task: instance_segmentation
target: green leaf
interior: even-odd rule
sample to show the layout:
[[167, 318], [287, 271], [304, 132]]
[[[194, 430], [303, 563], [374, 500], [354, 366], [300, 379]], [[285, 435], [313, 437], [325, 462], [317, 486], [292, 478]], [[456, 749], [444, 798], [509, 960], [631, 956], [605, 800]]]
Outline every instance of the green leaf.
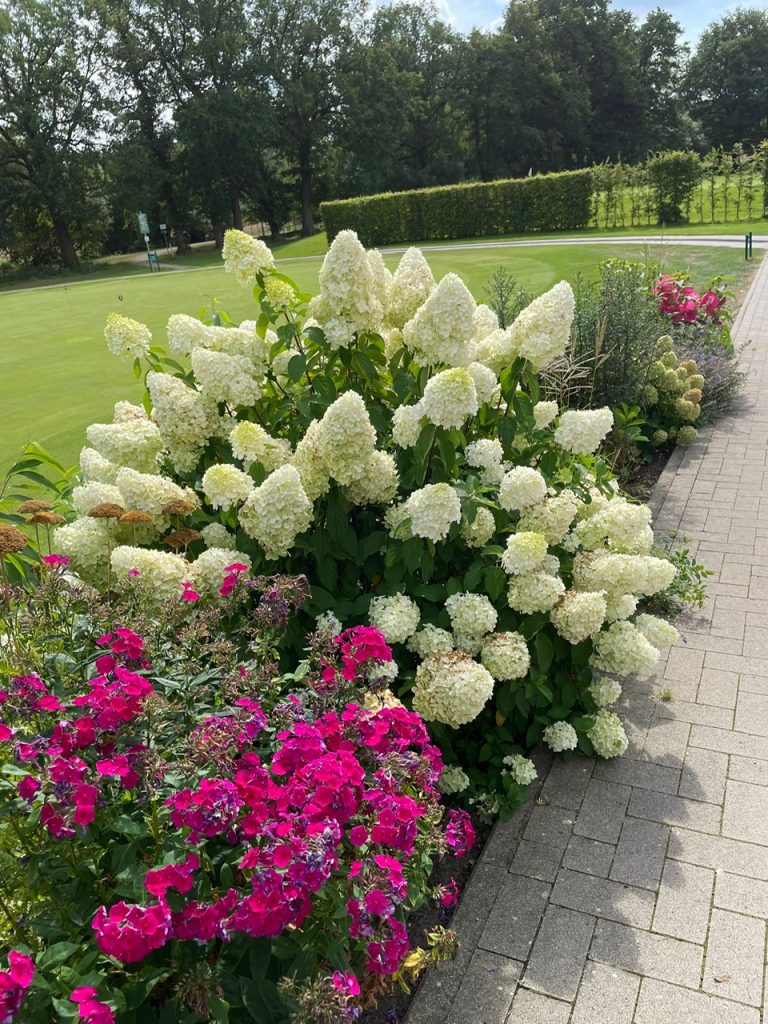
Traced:
[[287, 374], [292, 381], [297, 382], [302, 378], [306, 370], [306, 358], [302, 353], [298, 353], [292, 356], [287, 365]]
[[534, 643], [539, 668], [542, 672], [546, 672], [552, 664], [554, 653], [553, 647], [549, 638], [544, 633], [539, 633]]

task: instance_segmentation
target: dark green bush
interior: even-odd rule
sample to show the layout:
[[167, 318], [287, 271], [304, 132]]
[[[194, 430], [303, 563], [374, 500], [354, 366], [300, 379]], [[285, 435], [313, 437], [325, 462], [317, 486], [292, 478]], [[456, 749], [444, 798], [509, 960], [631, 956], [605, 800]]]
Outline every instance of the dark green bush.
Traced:
[[655, 200], [657, 221], [662, 224], [675, 224], [687, 220], [686, 212], [689, 201], [702, 173], [701, 161], [697, 153], [686, 151], [673, 151], [658, 154], [650, 158], [648, 162], [649, 177]]
[[484, 183], [471, 183], [325, 202], [320, 206], [329, 242], [342, 230], [353, 228], [366, 246], [386, 244], [410, 240], [459, 238], [540, 231], [570, 230], [584, 227], [589, 223], [592, 195], [592, 175], [589, 169]]

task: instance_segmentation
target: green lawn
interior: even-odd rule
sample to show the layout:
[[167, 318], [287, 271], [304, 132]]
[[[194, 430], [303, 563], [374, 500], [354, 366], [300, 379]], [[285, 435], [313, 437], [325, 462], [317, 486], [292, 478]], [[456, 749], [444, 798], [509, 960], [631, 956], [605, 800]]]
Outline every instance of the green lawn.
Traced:
[[[164, 343], [164, 326], [171, 312], [196, 313], [215, 299], [237, 320], [254, 315], [252, 298], [222, 271], [218, 258], [215, 266], [187, 273], [133, 274], [120, 280], [111, 278], [0, 294], [0, 407], [3, 415], [0, 436], [0, 469], [7, 468], [27, 441], [36, 439], [65, 461], [75, 461], [88, 423], [110, 417], [114, 402], [123, 398], [140, 399], [141, 391], [129, 367], [107, 354], [101, 330], [108, 313], [116, 311], [148, 323], [160, 345]], [[738, 250], [719, 248], [691, 248], [666, 243], [662, 246], [583, 245], [427, 252], [437, 278], [450, 270], [459, 273], [479, 299], [490, 274], [501, 265], [508, 267], [528, 290], [539, 293], [563, 278], [573, 281], [577, 275], [594, 276], [598, 261], [614, 256], [660, 260], [667, 270], [690, 269], [698, 283], [716, 274], [730, 274], [742, 282], [749, 269]], [[322, 252], [321, 235], [280, 247], [280, 270], [294, 278], [302, 289], [314, 291], [321, 260], [296, 258]], [[191, 258], [201, 263], [208, 255], [197, 251]], [[387, 256], [388, 265], [394, 268], [399, 256]]]

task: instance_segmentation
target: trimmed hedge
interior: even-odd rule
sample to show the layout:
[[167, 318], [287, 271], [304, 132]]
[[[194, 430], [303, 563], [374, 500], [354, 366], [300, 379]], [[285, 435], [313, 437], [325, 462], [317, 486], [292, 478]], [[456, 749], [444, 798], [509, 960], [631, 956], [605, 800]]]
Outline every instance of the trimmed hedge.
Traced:
[[593, 185], [590, 169], [521, 178], [446, 186], [323, 202], [320, 209], [329, 242], [343, 229], [354, 229], [366, 247], [405, 241], [445, 239], [543, 231], [571, 230], [586, 227], [590, 220]]

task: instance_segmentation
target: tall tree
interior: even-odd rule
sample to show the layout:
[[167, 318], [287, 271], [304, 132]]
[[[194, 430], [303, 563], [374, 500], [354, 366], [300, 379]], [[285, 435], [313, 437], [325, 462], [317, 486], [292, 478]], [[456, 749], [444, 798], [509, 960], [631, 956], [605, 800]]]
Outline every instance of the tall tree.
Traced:
[[89, 222], [99, 201], [99, 170], [96, 140], [106, 127], [106, 103], [103, 92], [106, 79], [96, 28], [80, 0], [8, 0], [0, 12], [0, 153], [6, 179], [15, 184], [21, 202], [35, 207], [49, 219], [64, 267], [77, 269], [79, 262], [72, 231], [74, 222]]
[[703, 34], [689, 64], [686, 77], [686, 91], [694, 117], [699, 119], [710, 143], [714, 145], [730, 147], [739, 142], [758, 144], [768, 133], [768, 11], [763, 8], [736, 9], [712, 24]]
[[322, 152], [328, 145], [339, 122], [346, 80], [356, 60], [355, 40], [367, 8], [367, 0], [253, 0], [250, 5], [252, 44], [256, 59], [255, 70], [273, 103], [275, 140], [279, 148], [290, 155], [298, 176], [301, 208], [302, 235], [314, 234], [313, 192], [314, 180]]

